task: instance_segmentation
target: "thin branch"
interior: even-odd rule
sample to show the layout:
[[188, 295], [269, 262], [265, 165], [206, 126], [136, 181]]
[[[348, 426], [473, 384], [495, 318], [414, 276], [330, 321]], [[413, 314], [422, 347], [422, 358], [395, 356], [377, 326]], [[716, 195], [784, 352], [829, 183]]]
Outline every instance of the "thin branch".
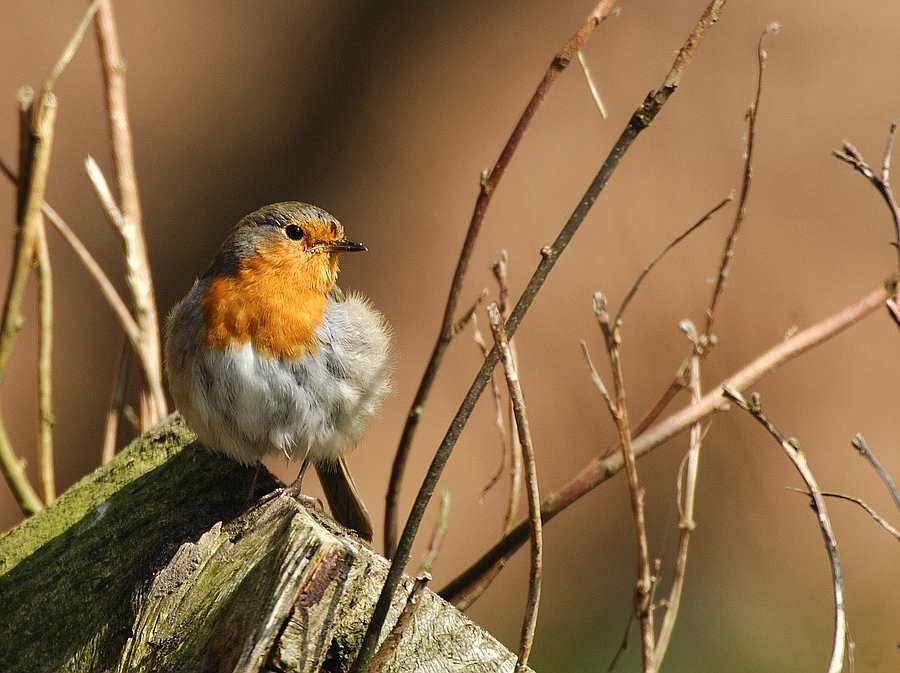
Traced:
[[[881, 195], [889, 209], [894, 224], [895, 234], [894, 244], [900, 259], [900, 209], [889, 182], [891, 154], [895, 135], [900, 120], [895, 120], [891, 125], [886, 143], [880, 176], [876, 176], [874, 172], [857, 149], [848, 141], [844, 141], [842, 150], [831, 152], [834, 156], [852, 166], [872, 183]], [[900, 283], [896, 277], [891, 282], [893, 295], [886, 300], [886, 306], [893, 320], [900, 328]]]
[[113, 386], [113, 391], [105, 425], [103, 445], [101, 457], [101, 463], [105, 465], [114, 458], [116, 452], [118, 431], [124, 411], [127, 386], [130, 375], [133, 349], [127, 340], [123, 340], [118, 363], [116, 379]]
[[[44, 201], [42, 205], [42, 211], [44, 215], [54, 226], [82, 263], [86, 270], [94, 279], [107, 302], [115, 314], [129, 339], [136, 347], [139, 339], [139, 329], [128, 308], [102, 268], [81, 240], [56, 211]], [[8, 165], [6, 161], [0, 158], [0, 168], [14, 184], [18, 184], [18, 177], [15, 171]]]
[[140, 329], [140, 348], [138, 352], [142, 363], [145, 380], [141, 392], [141, 430], [144, 431], [164, 417], [168, 410], [162, 382], [161, 346], [158, 320], [151, 273], [144, 235], [127, 107], [125, 81], [125, 65], [119, 47], [111, 0], [101, 0], [97, 14], [96, 31], [103, 69], [112, 156], [121, 211], [125, 227], [122, 231], [127, 272], [126, 278], [133, 297], [135, 317]]
[[621, 356], [621, 322], [611, 323], [605, 296], [595, 292], [593, 306], [598, 323], [603, 334], [613, 376], [614, 398], [611, 414], [616, 425], [619, 442], [621, 446], [629, 492], [633, 524], [635, 533], [637, 577], [635, 584], [633, 609], [641, 629], [644, 672], [652, 670], [655, 647], [655, 634], [651, 604], [651, 594], [653, 583], [645, 514], [645, 489], [640, 485], [630, 427], [623, 366]]
[[[705, 432], [699, 420], [690, 427], [690, 447], [684, 462], [683, 476], [679, 474], [678, 491], [678, 504], [681, 517], [679, 524], [680, 534], [674, 574], [671, 587], [653, 656], [653, 670], [659, 670], [670, 642], [679, 610], [686, 574], [687, 561], [691, 534], [696, 526], [694, 519], [694, 506], [701, 445]], [[690, 373], [691, 403], [695, 405], [700, 403], [702, 396], [700, 377], [700, 366], [704, 345], [692, 325], [686, 332], [692, 341], [693, 350]]]
[[39, 323], [38, 331], [38, 451], [41, 483], [44, 503], [48, 505], [56, 499], [53, 440], [52, 430], [55, 420], [52, 404], [53, 301], [52, 272], [45, 223], [41, 214], [35, 242], [35, 262], [37, 278]]
[[[559, 258], [584, 220], [623, 157], [639, 134], [650, 125], [671, 95], [675, 92], [689, 62], [703, 38], [717, 20], [726, 0], [713, 0], [704, 12], [695, 28], [681, 49], [660, 90], [651, 92], [635, 112], [601, 168], [553, 244], [542, 250], [542, 258], [511, 314], [506, 326], [508, 337], [512, 337]], [[411, 554], [412, 546], [426, 509], [451, 452], [477, 401], [484, 390], [498, 361], [497, 349], [494, 348], [476, 376], [434, 457], [417, 495], [403, 531], [357, 658], [350, 669], [351, 673], [362, 673], [375, 650], [379, 633], [387, 617], [392, 597], [400, 581]]]
[[708, 339], [712, 339], [714, 322], [717, 308], [725, 287], [725, 283], [729, 273], [738, 235], [746, 218], [747, 204], [753, 173], [753, 162], [756, 128], [763, 87], [764, 74], [767, 55], [764, 49], [764, 43], [767, 36], [780, 30], [781, 26], [772, 22], [763, 32], [758, 43], [758, 76], [756, 96], [747, 113], [748, 127], [744, 172], [737, 213], [728, 239], [726, 244], [709, 307], [707, 311], [707, 319], [704, 333]]
[[[20, 92], [20, 138], [27, 145], [20, 149], [20, 159], [27, 176], [19, 185], [15, 253], [10, 282], [5, 300], [0, 338], [0, 379], [5, 372], [15, 339], [23, 321], [21, 307], [30, 267], [37, 254], [43, 223], [41, 211], [49, 168], [57, 106], [56, 97], [47, 91], [35, 110], [31, 89]], [[5, 430], [0, 422], [0, 466], [23, 512], [29, 515], [39, 511], [44, 505], [31, 485], [22, 463], [15, 454]], [[44, 402], [49, 398], [49, 379], [44, 377], [45, 354], [49, 341], [42, 336], [39, 380], [40, 412], [45, 412]], [[41, 418], [40, 429], [39, 451], [43, 460], [49, 441], [47, 427]], [[45, 491], [52, 493], [54, 488], [47, 489], [52, 468], [42, 466], [41, 473]], [[41, 306], [41, 325], [44, 326], [45, 309], [48, 304], [44, 301]], [[48, 286], [40, 291], [45, 301], [50, 297], [44, 294]]]
[[403, 609], [391, 631], [382, 643], [378, 651], [373, 657], [367, 673], [380, 673], [400, 642], [405, 632], [411, 623], [418, 609], [424, 591], [431, 579], [431, 575], [426, 571], [417, 576]]
[[493, 195], [532, 120], [552, 86], [599, 24], [612, 8], [613, 0], [601, 0], [572, 38], [554, 58], [501, 152], [493, 168], [482, 175], [481, 186], [450, 288], [438, 338], [409, 411], [393, 463], [386, 498], [385, 525], [385, 555], [392, 559], [397, 545], [399, 495], [413, 439], [445, 352], [453, 336], [453, 329], [458, 302], [472, 253]]
[[[504, 417], [504, 406], [500, 385], [495, 374], [491, 376], [491, 391], [495, 414], [495, 424], [497, 428], [500, 441], [501, 455], [501, 460], [498, 468], [488, 481], [486, 485], [482, 487], [481, 494], [482, 499], [499, 481], [505, 470], [508, 450], [508, 437]], [[484, 358], [490, 353], [490, 347], [482, 335], [477, 323], [477, 317], [473, 315], [471, 319], [473, 327], [473, 339], [481, 351]]]
[[[869, 506], [865, 502], [858, 498], [838, 493], [822, 492], [822, 497], [831, 497], [836, 499], [840, 499], [852, 502], [856, 504], [869, 514], [872, 519], [886, 530], [891, 535], [900, 541], [900, 531], [893, 526], [883, 517], [878, 514]], [[789, 487], [788, 490], [805, 494], [809, 497], [810, 493], [801, 489]]]
[[592, 75], [588, 66], [582, 49], [577, 50], [577, 57], [585, 76], [589, 89], [602, 118], [607, 119], [607, 112], [601, 98], [598, 88], [595, 83]]
[[[85, 161], [86, 170], [99, 199], [110, 222], [122, 240], [128, 269], [127, 278], [135, 303], [135, 312], [138, 318], [132, 321], [137, 327], [136, 338], [132, 340], [132, 346], [139, 358], [146, 383], [150, 390], [150, 395], [142, 395], [142, 409], [139, 422], [139, 432], [146, 432], [145, 424], [154, 417], [152, 409], [161, 409], [160, 413], [165, 413], [165, 400], [162, 385], [158, 345], [159, 336], [156, 327], [151, 327], [146, 315], [142, 319], [138, 304], [137, 294], [144, 292], [143, 268], [146, 260], [142, 261], [136, 241], [140, 233], [126, 218], [116, 203], [107, 182], [95, 160], [89, 155]], [[152, 410], [144, 408], [146, 404], [151, 404]], [[155, 336], [146, 330], [156, 332]], [[156, 320], [154, 307], [154, 325]]]
[[593, 381], [597, 387], [607, 406], [608, 411], [614, 418], [616, 413], [616, 406], [593, 363], [587, 346], [585, 342], [581, 340], [581, 345], [584, 359], [591, 375]]
[[[482, 498], [498, 482], [504, 471], [508, 461], [509, 488], [503, 520], [502, 535], [506, 534], [514, 527], [520, 504], [524, 471], [521, 445], [518, 439], [517, 426], [512, 400], [504, 405], [496, 372], [491, 375], [491, 386], [495, 409], [495, 416], [501, 447], [501, 464], [486, 486], [482, 490]], [[490, 268], [498, 284], [498, 299], [497, 304], [502, 321], [507, 319], [509, 307], [509, 293], [507, 272], [508, 256], [506, 250], [501, 250], [500, 259], [491, 264]], [[457, 609], [464, 612], [482, 596], [503, 569], [505, 561], [499, 562], [462, 596], [456, 604]], [[473, 317], [476, 341], [486, 358], [492, 349], [483, 338]], [[517, 368], [518, 364], [514, 341], [510, 342], [509, 346], [513, 363]], [[507, 434], [504, 416], [504, 406], [508, 412], [508, 421], [511, 431]]]
[[421, 572], [430, 573], [439, 553], [444, 538], [449, 526], [449, 514], [451, 498], [450, 491], [445, 489], [442, 492], [435, 524], [428, 548], [423, 557], [421, 565]]
[[808, 489], [823, 537], [825, 541], [833, 579], [833, 590], [835, 609], [835, 622], [832, 654], [827, 673], [837, 673], [842, 670], [846, 644], [848, 640], [842, 574], [837, 548], [837, 544], [822, 494], [810, 469], [805, 455], [794, 438], [786, 439], [777, 428], [760, 409], [757, 397], [753, 404], [749, 404], [738, 391], [726, 384], [723, 388], [723, 394], [758, 421], [778, 442], [801, 476]]
[[848, 141], [844, 141], [842, 150], [832, 152], [833, 156], [850, 165], [866, 178], [877, 190], [888, 206], [895, 228], [895, 244], [900, 258], [900, 209], [889, 182], [890, 170], [890, 158], [896, 131], [900, 120], [896, 120], [891, 124], [886, 143], [880, 175], [876, 175], [857, 148]]
[[103, 296], [113, 311], [129, 340], [136, 346], [139, 338], [139, 328], [123, 299], [102, 268], [83, 243], [56, 211], [51, 208], [48, 204], [44, 203], [42, 209], [45, 215], [59, 232], [82, 263], [87, 271], [94, 279]]
[[482, 291], [470, 307], [456, 323], [454, 324], [452, 332], [454, 336], [462, 331], [470, 321], [474, 320], [475, 313], [488, 294], [488, 289], [484, 287]]
[[889, 473], [883, 467], [871, 451], [861, 434], [857, 434], [854, 438], [851, 443], [854, 449], [864, 458], [868, 461], [887, 487], [899, 511], [900, 509], [900, 495], [895, 484]]
[[[753, 385], [785, 363], [830, 339], [879, 309], [888, 295], [885, 286], [877, 286], [864, 296], [814, 325], [777, 344], [725, 380], [735, 389], [744, 390]], [[606, 451], [588, 463], [582, 471], [561, 488], [544, 499], [541, 510], [544, 524], [598, 486], [614, 476], [623, 469], [622, 454], [617, 448]], [[727, 400], [721, 395], [721, 384], [705, 395], [699, 403], [687, 406], [658, 422], [632, 441], [636, 457], [642, 457], [699, 421], [727, 408]], [[447, 600], [453, 602], [489, 568], [499, 560], [510, 558], [528, 539], [528, 526], [524, 521], [438, 593]]]
[[624, 313], [628, 305], [637, 292], [641, 284], [649, 273], [661, 260], [665, 255], [700, 227], [711, 219], [714, 214], [723, 208], [734, 199], [733, 193], [726, 197], [686, 230], [672, 241], [660, 251], [642, 271], [622, 302], [616, 317], [617, 323], [622, 321]]
[[87, 10], [69, 41], [49, 74], [44, 87], [44, 95], [51, 92], [59, 78], [74, 56], [83, 39], [85, 33], [98, 9], [101, 0], [93, 0]]
[[496, 346], [499, 350], [515, 415], [519, 439], [522, 451], [529, 511], [528, 519], [531, 535], [531, 558], [528, 596], [521, 634], [520, 645], [515, 671], [519, 673], [525, 669], [532, 647], [537, 620], [541, 588], [543, 551], [542, 528], [540, 512], [540, 499], [534, 451], [527, 413], [516, 365], [514, 361], [499, 309], [495, 303], [487, 308]]

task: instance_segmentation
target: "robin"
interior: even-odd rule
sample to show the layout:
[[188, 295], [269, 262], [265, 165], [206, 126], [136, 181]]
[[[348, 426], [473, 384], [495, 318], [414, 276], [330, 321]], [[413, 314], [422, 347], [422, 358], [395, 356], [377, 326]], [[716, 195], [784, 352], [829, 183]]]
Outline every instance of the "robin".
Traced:
[[390, 333], [383, 316], [358, 294], [344, 295], [336, 285], [340, 254], [367, 250], [362, 244], [346, 239], [341, 224], [328, 213], [312, 205], [288, 201], [264, 207], [242, 219], [226, 239], [206, 272], [171, 312], [166, 327], [166, 368], [172, 396], [187, 424], [205, 445], [245, 465], [256, 465], [264, 455], [277, 454], [304, 461], [296, 481], [286, 491], [299, 497], [302, 478], [309, 463], [314, 464], [335, 519], [371, 541], [374, 527], [346, 466], [345, 455], [354, 447], [389, 389]]

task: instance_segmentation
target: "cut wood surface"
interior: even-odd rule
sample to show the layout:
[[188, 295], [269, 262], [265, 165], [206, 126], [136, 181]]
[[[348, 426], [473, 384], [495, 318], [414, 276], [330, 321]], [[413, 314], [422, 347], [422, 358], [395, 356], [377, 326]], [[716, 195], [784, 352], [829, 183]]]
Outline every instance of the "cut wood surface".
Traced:
[[[267, 471], [260, 473], [252, 503], [247, 500], [254, 471], [209, 452], [172, 416], [64, 494], [55, 504], [0, 537], [0, 671], [35, 673], [41, 671], [241, 671], [344, 671], [355, 655], [389, 566], [387, 561], [316, 508], [282, 496], [258, 505], [257, 498], [279, 485]], [[443, 600], [426, 590], [415, 617], [384, 671], [513, 671], [516, 656]], [[404, 604], [413, 582], [407, 577], [396, 594], [388, 629]]]

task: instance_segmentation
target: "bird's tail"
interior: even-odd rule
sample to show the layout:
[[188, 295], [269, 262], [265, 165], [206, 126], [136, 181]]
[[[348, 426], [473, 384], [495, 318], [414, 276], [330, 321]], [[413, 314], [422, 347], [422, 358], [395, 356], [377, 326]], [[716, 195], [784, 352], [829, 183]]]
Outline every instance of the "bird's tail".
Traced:
[[336, 463], [330, 461], [315, 465], [316, 471], [334, 518], [343, 525], [354, 530], [365, 540], [371, 541], [374, 533], [373, 522], [362, 500], [349, 472], [345, 457], [342, 456]]

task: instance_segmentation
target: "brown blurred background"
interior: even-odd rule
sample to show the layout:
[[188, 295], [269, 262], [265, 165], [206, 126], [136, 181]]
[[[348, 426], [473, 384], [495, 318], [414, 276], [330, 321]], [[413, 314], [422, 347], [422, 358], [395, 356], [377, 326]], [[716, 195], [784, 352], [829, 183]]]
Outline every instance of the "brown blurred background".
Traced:
[[[120, 1], [115, 8], [128, 68], [129, 100], [148, 241], [163, 315], [204, 269], [227, 230], [243, 215], [269, 202], [298, 198], [329, 209], [371, 252], [345, 261], [341, 284], [368, 294], [395, 327], [397, 357], [396, 392], [350, 462], [380, 530], [384, 490], [399, 432], [433, 342], [482, 169], [491, 166], [552, 57], [587, 16], [592, 0], [425, 3], [340, 2], [144, 3]], [[601, 289], [616, 307], [640, 270], [668, 242], [740, 183], [747, 106], [755, 92], [757, 38], [771, 20], [786, 27], [771, 40], [749, 213], [717, 324], [720, 344], [703, 367], [708, 388], [781, 339], [791, 326], [806, 327], [872, 289], [897, 266], [889, 217], [874, 188], [829, 154], [849, 137], [873, 164], [879, 163], [889, 123], [900, 114], [900, 4], [874, 1], [794, 3], [733, 1], [701, 47], [680, 88], [651, 128], [640, 137], [552, 275], [517, 336], [543, 492], [555, 490], [614, 440], [614, 428], [582, 363], [578, 340], [587, 340], [597, 362], [604, 362], [590, 296]], [[829, 570], [819, 531], [805, 498], [784, 488], [802, 484], [778, 447], [752, 420], [735, 412], [715, 419], [703, 448], [696, 518], [685, 596], [666, 671], [821, 670], [830, 652], [832, 613]], [[461, 303], [493, 283], [487, 265], [508, 249], [512, 290], [516, 297], [647, 90], [658, 87], [706, 2], [621, 1], [621, 15], [601, 27], [584, 50], [611, 117], [601, 120], [577, 63], [563, 75], [538, 115], [493, 201]], [[882, 311], [760, 383], [765, 408], [786, 434], [798, 437], [823, 488], [861, 497], [896, 523], [900, 518], [880, 482], [848, 444], [861, 431], [886, 467], [900, 480], [896, 382], [900, 366], [900, 333]], [[631, 605], [634, 567], [633, 536], [624, 478], [616, 477], [552, 522], [545, 530], [545, 581], [533, 665], [539, 671], [605, 670], [621, 639]], [[104, 416], [122, 336], [113, 315], [69, 249], [51, 232], [56, 294], [55, 403], [60, 491], [98, 465]], [[651, 276], [627, 315], [624, 351], [633, 416], [640, 416], [657, 397], [688, 350], [678, 321], [702, 321], [733, 207], [674, 251]], [[96, 42], [92, 32], [55, 89], [61, 99], [47, 199], [74, 227], [124, 292], [121, 252], [83, 172], [84, 155], [92, 154], [110, 174]], [[841, 550], [857, 671], [900, 671], [900, 556], [896, 543], [853, 504], [829, 502]], [[439, 487], [452, 491], [450, 530], [434, 573], [438, 589], [497, 539], [505, 492], [503, 483], [479, 502], [480, 491], [500, 462], [491, 404], [484, 398], [454, 453]], [[77, 24], [86, 3], [38, 1], [7, 6], [0, 22], [0, 154], [10, 162], [16, 155], [15, 92], [25, 83], [39, 87]], [[453, 345], [417, 437], [403, 497], [404, 512], [481, 359], [468, 330]], [[647, 490], [651, 548], [669, 579], [678, 538], [674, 477], [688, 440], [680, 436], [639, 464]], [[34, 286], [27, 319], [1, 392], [10, 436], [35, 475]], [[469, 614], [515, 650], [527, 584], [527, 559], [520, 553]], [[0, 188], [0, 279], [9, 274], [14, 189]], [[21, 519], [6, 486], [0, 487], [0, 530]], [[638, 667], [639, 641], [636, 633], [619, 671]], [[283, 478], [296, 471], [274, 461]]]

